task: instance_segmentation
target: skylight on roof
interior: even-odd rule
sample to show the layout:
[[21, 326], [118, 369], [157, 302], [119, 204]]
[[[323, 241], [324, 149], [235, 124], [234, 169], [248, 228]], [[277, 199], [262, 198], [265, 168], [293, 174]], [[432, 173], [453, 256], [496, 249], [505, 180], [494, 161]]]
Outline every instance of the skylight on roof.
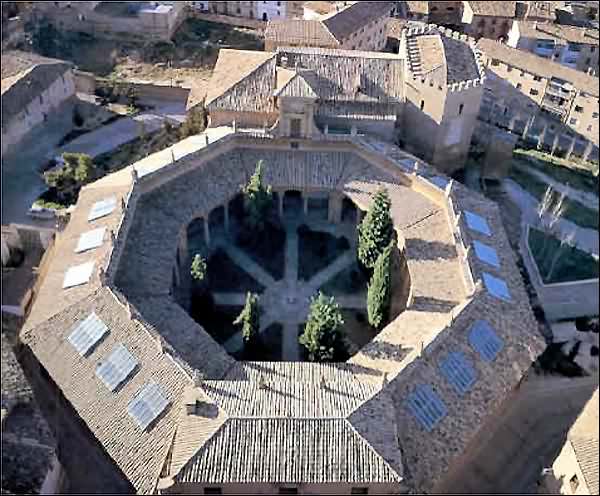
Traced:
[[129, 414], [143, 431], [162, 413], [169, 403], [168, 399], [159, 385], [153, 382], [151, 382], [144, 386], [138, 393], [129, 403], [127, 409]]
[[117, 198], [115, 196], [96, 202], [92, 207], [88, 216], [88, 221], [92, 221], [105, 216], [111, 213], [116, 207], [117, 202]]
[[63, 289], [64, 289], [84, 284], [88, 282], [92, 274], [94, 267], [94, 260], [80, 265], [74, 266], [69, 268], [65, 274], [63, 282]]
[[85, 356], [108, 332], [108, 328], [100, 318], [93, 312], [86, 318], [86, 319], [79, 323], [67, 338], [81, 356]]
[[119, 343], [106, 360], [98, 365], [96, 369], [96, 376], [107, 386], [110, 391], [115, 391], [116, 388], [127, 379], [136, 367], [138, 363], [135, 357], [129, 352], [125, 346]]
[[474, 239], [473, 243], [476, 255], [481, 261], [490, 265], [499, 269], [500, 263], [496, 250], [490, 246], [480, 242]]
[[482, 217], [478, 215], [471, 212], [465, 210], [464, 212], [467, 225], [470, 229], [483, 234], [487, 236], [491, 236], [491, 230], [486, 220]]
[[80, 237], [75, 252], [78, 253], [92, 249], [101, 246], [104, 238], [106, 227], [103, 227], [82, 233]]
[[481, 359], [487, 362], [493, 361], [504, 346], [503, 340], [499, 337], [489, 323], [483, 320], [478, 320], [473, 325], [470, 331], [468, 340], [472, 348], [480, 355]]
[[405, 404], [408, 409], [418, 421], [427, 431], [431, 431], [437, 424], [441, 420], [447, 415], [448, 411], [443, 401], [429, 384], [421, 384], [416, 386], [414, 390], [408, 396]]
[[486, 288], [490, 294], [497, 298], [501, 299], [505, 301], [511, 301], [511, 296], [506, 282], [502, 279], [497, 278], [488, 273], [484, 272], [482, 275]]
[[476, 373], [474, 368], [469, 359], [461, 352], [450, 352], [440, 364], [440, 369], [442, 373], [458, 394], [462, 396], [470, 390], [476, 379]]

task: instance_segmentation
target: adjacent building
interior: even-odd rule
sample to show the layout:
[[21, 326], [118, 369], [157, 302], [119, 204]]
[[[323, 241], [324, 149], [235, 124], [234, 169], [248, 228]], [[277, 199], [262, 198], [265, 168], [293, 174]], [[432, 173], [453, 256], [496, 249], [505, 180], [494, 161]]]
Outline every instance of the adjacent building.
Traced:
[[554, 462], [551, 468], [544, 477], [540, 492], [542, 494], [589, 495], [596, 495], [600, 492], [599, 477], [600, 440], [599, 431], [599, 397], [598, 388], [596, 390], [567, 434], [567, 439], [559, 455]]
[[307, 19], [293, 19], [281, 21], [270, 21], [265, 32], [265, 50], [272, 51], [279, 47], [310, 47], [333, 48], [352, 50], [378, 51], [384, 49], [387, 38], [387, 24], [394, 6], [392, 2], [376, 2], [363, 1], [359, 2], [348, 2], [348, 6], [334, 9], [325, 14], [317, 16], [309, 15]]
[[35, 7], [39, 17], [51, 23], [61, 30], [84, 32], [94, 36], [99, 37], [123, 40], [151, 41], [170, 40], [185, 18], [187, 6], [185, 2], [113, 2], [107, 1], [97, 2], [36, 2]]
[[247, 18], [265, 21], [276, 19], [301, 18], [303, 13], [302, 8], [303, 1], [206, 1], [196, 1], [190, 2], [193, 8], [200, 11], [215, 14]]
[[522, 21], [514, 21], [508, 36], [507, 44], [512, 47], [531, 52], [541, 57], [547, 58], [571, 68], [593, 75], [598, 75], [599, 59], [599, 33], [598, 29], [554, 24]]
[[521, 135], [525, 139], [552, 153], [558, 153], [567, 157], [573, 154], [588, 159], [598, 160], [599, 104], [599, 78], [595, 77], [525, 51], [518, 50], [493, 40], [481, 39], [476, 46], [487, 56], [487, 76], [481, 110], [481, 118]]
[[[417, 26], [404, 30], [398, 54], [319, 48], [282, 47], [275, 52], [249, 52], [233, 50], [221, 50], [209, 87], [205, 103], [210, 116], [210, 126], [221, 126], [235, 121], [238, 127], [268, 129], [275, 133], [291, 132], [292, 136], [315, 138], [331, 133], [375, 135], [390, 142], [398, 142], [405, 149], [422, 157], [449, 174], [463, 166], [469, 148], [483, 90], [484, 68], [479, 55], [465, 35], [432, 26]], [[196, 105], [202, 98], [191, 93], [189, 107]]]
[[75, 88], [71, 64], [61, 60], [42, 57], [33, 53], [18, 51], [2, 52], [2, 86], [1, 90], [2, 112], [2, 157], [8, 151], [13, 149], [33, 127], [46, 121], [49, 113], [57, 111], [63, 103], [75, 96]]

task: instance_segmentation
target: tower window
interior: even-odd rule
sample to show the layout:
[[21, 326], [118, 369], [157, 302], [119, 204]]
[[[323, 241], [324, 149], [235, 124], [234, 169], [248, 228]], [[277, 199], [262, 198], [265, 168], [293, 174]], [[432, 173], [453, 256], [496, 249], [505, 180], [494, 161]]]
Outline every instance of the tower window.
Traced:
[[464, 104], [461, 103], [459, 106], [458, 114], [461, 115], [462, 115], [464, 108]]
[[421, 100], [420, 103], [420, 109], [421, 111], [424, 110], [424, 106], [425, 104], [424, 100]]

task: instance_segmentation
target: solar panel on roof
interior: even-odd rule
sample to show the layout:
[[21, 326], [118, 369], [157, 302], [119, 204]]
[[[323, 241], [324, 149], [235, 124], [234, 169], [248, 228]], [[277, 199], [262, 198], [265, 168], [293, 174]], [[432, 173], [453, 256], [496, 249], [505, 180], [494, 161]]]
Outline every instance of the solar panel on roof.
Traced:
[[474, 240], [473, 243], [477, 257], [483, 262], [498, 268], [500, 265], [499, 259], [496, 250], [488, 245], [487, 245], [476, 240]]
[[482, 275], [483, 277], [484, 283], [489, 293], [498, 298], [507, 301], [511, 301], [510, 293], [506, 282], [502, 279], [497, 278], [488, 273], [484, 272]]
[[94, 267], [94, 262], [92, 261], [76, 266], [70, 267], [65, 274], [63, 282], [63, 289], [72, 287], [87, 283], [91, 277]]
[[487, 236], [491, 236], [491, 230], [486, 220], [482, 217], [478, 215], [471, 212], [465, 210], [464, 212], [467, 225], [470, 229], [478, 232], [483, 234]]
[[144, 430], [161, 414], [169, 403], [169, 401], [158, 384], [152, 382], [143, 387], [134, 398], [128, 403], [127, 411], [141, 429]]
[[409, 394], [405, 403], [407, 408], [427, 431], [431, 431], [439, 421], [447, 415], [447, 409], [443, 401], [430, 385], [426, 384], [416, 385], [414, 390]]
[[92, 249], [101, 246], [104, 238], [106, 227], [103, 227], [82, 233], [80, 237], [75, 252], [78, 253]]
[[442, 189], [446, 188], [449, 182], [450, 181], [446, 178], [441, 176], [436, 176], [429, 178], [430, 179], [428, 180], [437, 186]]
[[461, 352], [450, 352], [440, 364], [440, 369], [442, 373], [460, 396], [463, 396], [466, 392], [470, 390], [476, 379], [476, 373], [469, 359]]
[[473, 325], [469, 334], [469, 343], [474, 350], [480, 355], [481, 359], [487, 362], [493, 361], [502, 349], [504, 344], [502, 339], [497, 334], [488, 322], [483, 320], [478, 320]]
[[136, 359], [127, 349], [124, 345], [118, 344], [106, 360], [98, 365], [96, 369], [96, 376], [103, 381], [110, 391], [114, 391], [121, 383], [126, 380], [136, 367], [138, 363]]
[[92, 221], [99, 218], [103, 217], [111, 213], [115, 209], [117, 202], [117, 198], [113, 196], [109, 198], [96, 202], [92, 207], [88, 216], [88, 221]]
[[86, 318], [86, 319], [79, 323], [67, 338], [81, 356], [85, 356], [108, 332], [108, 328], [100, 318], [93, 312]]

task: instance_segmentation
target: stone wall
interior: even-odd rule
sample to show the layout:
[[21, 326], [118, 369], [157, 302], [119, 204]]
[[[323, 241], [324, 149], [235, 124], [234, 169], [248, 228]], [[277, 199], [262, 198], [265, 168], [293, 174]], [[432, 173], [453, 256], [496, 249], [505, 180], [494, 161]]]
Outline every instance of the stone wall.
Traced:
[[13, 117], [10, 121], [2, 123], [2, 134], [1, 155], [3, 156], [17, 145], [22, 139], [35, 126], [44, 122], [46, 116], [51, 112], [57, 111], [58, 107], [65, 102], [73, 97], [75, 93], [75, 85], [72, 71], [68, 70], [62, 76], [58, 78], [40, 95], [34, 98], [20, 113]]

